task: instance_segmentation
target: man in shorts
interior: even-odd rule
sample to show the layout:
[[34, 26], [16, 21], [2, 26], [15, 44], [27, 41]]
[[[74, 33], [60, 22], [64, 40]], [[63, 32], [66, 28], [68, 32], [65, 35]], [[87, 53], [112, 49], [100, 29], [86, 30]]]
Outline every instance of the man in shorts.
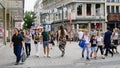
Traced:
[[48, 44], [49, 38], [49, 33], [47, 32], [45, 27], [43, 28], [42, 37], [43, 44], [44, 52], [44, 57], [48, 56], [46, 57], [50, 58], [50, 57], [49, 50], [50, 52], [49, 46], [49, 42]]

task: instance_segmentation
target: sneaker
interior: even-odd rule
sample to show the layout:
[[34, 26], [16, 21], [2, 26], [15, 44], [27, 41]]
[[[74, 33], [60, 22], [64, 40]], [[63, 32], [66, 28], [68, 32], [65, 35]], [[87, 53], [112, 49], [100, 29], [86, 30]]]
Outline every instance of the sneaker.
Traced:
[[49, 54], [47, 57], [47, 58], [51, 58]]
[[61, 57], [63, 57], [65, 53], [63, 50]]
[[15, 65], [18, 65], [19, 63], [20, 62], [16, 62]]
[[106, 56], [102, 55], [102, 59], [105, 59], [105, 57]]
[[45, 57], [48, 55], [44, 54], [44, 58]]
[[82, 55], [82, 58], [84, 58], [84, 55]]
[[86, 60], [90, 60], [87, 56]]

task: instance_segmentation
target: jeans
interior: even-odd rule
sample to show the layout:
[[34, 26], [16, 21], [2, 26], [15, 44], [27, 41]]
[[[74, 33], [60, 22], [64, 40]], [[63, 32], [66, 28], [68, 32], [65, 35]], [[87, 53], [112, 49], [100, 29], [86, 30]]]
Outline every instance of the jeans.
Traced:
[[85, 48], [87, 53], [86, 52], [87, 56], [88, 59], [89, 57], [89, 44], [85, 44], [85, 45], [82, 51], [82, 56], [84, 56], [84, 54]]
[[31, 51], [31, 44], [29, 43], [25, 43], [26, 52], [27, 56], [29, 56]]
[[21, 58], [22, 45], [18, 46], [14, 46], [14, 53], [16, 57], [16, 62], [19, 62]]

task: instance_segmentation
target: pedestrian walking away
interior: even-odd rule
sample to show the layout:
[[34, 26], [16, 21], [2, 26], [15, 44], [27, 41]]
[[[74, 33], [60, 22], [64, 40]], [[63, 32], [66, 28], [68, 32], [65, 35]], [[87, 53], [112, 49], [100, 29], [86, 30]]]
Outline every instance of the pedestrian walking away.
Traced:
[[25, 45], [27, 57], [31, 56], [30, 55], [31, 49], [31, 42], [32, 36], [30, 32], [31, 31], [27, 29], [25, 32]]
[[104, 59], [105, 59], [103, 52], [104, 45], [103, 38], [101, 35], [101, 32], [99, 30], [97, 33], [97, 38], [96, 36], [97, 42], [97, 47], [98, 45], [97, 49], [97, 53], [100, 48], [101, 55], [103, 60]]
[[113, 52], [110, 50], [111, 44], [111, 39], [112, 31], [108, 30], [110, 29], [108, 27], [107, 30], [105, 33], [104, 37], [104, 41], [105, 49], [106, 49], [105, 56], [108, 56], [108, 51], [111, 55], [112, 56], [113, 56]]
[[41, 39], [43, 43], [44, 56], [44, 57], [48, 56], [46, 57], [50, 58], [50, 53], [49, 40], [49, 33], [47, 32], [45, 27], [44, 26], [43, 31], [41, 37], [42, 35], [42, 39]]
[[36, 56], [39, 57], [39, 53], [40, 49], [39, 51], [40, 47], [39, 49], [40, 42], [39, 44], [40, 40], [40, 35], [38, 31], [37, 30], [34, 36], [34, 41], [36, 52]]
[[24, 43], [23, 38], [21, 34], [19, 34], [19, 31], [16, 27], [14, 30], [15, 34], [12, 36], [12, 40], [10, 46], [11, 48], [13, 46], [15, 57], [16, 55], [16, 61], [15, 65], [18, 65], [20, 61], [21, 57], [21, 51], [24, 46]]
[[59, 48], [62, 53], [61, 57], [63, 57], [65, 55], [65, 51], [66, 39], [66, 33], [64, 28], [62, 24], [60, 27], [60, 30], [58, 32], [58, 36], [59, 44]]

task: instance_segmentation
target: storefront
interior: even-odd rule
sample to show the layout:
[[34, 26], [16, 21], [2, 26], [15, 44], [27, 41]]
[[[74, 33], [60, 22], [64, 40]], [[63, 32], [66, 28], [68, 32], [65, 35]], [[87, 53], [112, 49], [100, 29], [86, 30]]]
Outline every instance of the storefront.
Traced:
[[112, 13], [108, 14], [107, 20], [108, 18], [107, 26], [110, 27], [111, 32], [113, 29], [114, 28], [116, 27], [120, 29], [120, 13]]
[[5, 10], [4, 6], [0, 3], [0, 43], [3, 42], [5, 36], [4, 31], [5, 31], [4, 28], [5, 16]]

